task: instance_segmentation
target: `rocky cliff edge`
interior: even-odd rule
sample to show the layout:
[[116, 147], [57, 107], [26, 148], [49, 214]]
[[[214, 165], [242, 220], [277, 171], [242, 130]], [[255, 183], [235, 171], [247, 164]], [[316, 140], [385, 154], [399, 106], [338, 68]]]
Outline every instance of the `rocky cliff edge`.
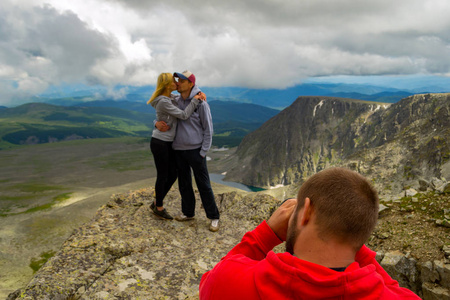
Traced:
[[[221, 227], [218, 233], [213, 233], [208, 230], [209, 224], [198, 198], [195, 220], [186, 222], [167, 221], [159, 219], [151, 213], [149, 207], [153, 199], [153, 189], [144, 189], [121, 195], [113, 195], [111, 200], [99, 209], [94, 218], [74, 232], [55, 255], [39, 270], [27, 286], [10, 294], [8, 299], [177, 299], [198, 299], [198, 289], [201, 276], [215, 265], [232, 247], [238, 243], [244, 234], [269, 217], [282, 201], [264, 193], [243, 193], [233, 192], [215, 195], [221, 215]], [[383, 267], [403, 286], [410, 288], [424, 299], [450, 299], [450, 266], [448, 258], [450, 254], [448, 227], [433, 225], [434, 235], [438, 237], [438, 254], [429, 261], [421, 262], [410, 253], [401, 249], [390, 249], [389, 240], [395, 240], [398, 233], [392, 232], [385, 234], [381, 231], [383, 222], [391, 226], [390, 213], [400, 213], [399, 225], [403, 223], [401, 218], [413, 218], [415, 213], [408, 209], [407, 216], [394, 202], [388, 207], [384, 207], [379, 227], [370, 239], [369, 246], [379, 252], [378, 258]], [[180, 208], [179, 192], [173, 189], [166, 198], [165, 206], [171, 214], [177, 214]], [[274, 249], [274, 252], [284, 251], [284, 243]], [[439, 201], [447, 205], [450, 196]], [[418, 216], [419, 222], [424, 217]], [[411, 234], [418, 234], [412, 230]]]
[[[209, 231], [209, 222], [198, 200], [195, 220], [186, 222], [168, 221], [159, 219], [151, 213], [149, 207], [154, 198], [152, 189], [133, 191], [126, 195], [114, 195], [108, 203], [100, 208], [92, 220], [73, 232], [61, 248], [36, 274], [27, 287], [10, 295], [8, 299], [173, 299], [198, 299], [198, 288], [202, 274], [215, 265], [242, 237], [244, 233], [258, 224], [275, 209], [279, 201], [270, 196], [250, 194], [245, 197], [235, 192], [215, 196], [217, 203], [222, 214], [220, 232], [214, 233]], [[179, 191], [171, 191], [164, 204], [170, 213], [175, 214], [180, 211]]]

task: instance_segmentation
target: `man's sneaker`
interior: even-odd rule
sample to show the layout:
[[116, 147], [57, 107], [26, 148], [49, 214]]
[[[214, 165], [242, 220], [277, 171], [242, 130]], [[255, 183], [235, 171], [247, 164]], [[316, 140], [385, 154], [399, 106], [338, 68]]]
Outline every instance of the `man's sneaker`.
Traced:
[[152, 210], [155, 215], [161, 218], [168, 220], [173, 220], [173, 217], [168, 213], [166, 209], [164, 209], [161, 211], [159, 211], [156, 207], [156, 205]]
[[183, 214], [181, 214], [177, 216], [174, 218], [178, 221], [182, 222], [183, 221], [187, 221], [192, 220], [195, 218], [193, 217], [188, 217]]
[[215, 232], [219, 230], [219, 219], [215, 219], [211, 220], [211, 223], [209, 229], [210, 231]]

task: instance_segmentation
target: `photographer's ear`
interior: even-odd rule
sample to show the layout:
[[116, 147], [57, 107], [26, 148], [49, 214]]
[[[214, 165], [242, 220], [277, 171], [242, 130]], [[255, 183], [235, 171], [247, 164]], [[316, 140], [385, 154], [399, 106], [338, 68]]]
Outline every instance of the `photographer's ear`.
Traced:
[[300, 220], [299, 225], [303, 226], [309, 223], [310, 219], [311, 219], [312, 209], [311, 202], [309, 198], [307, 196], [305, 199], [303, 208], [300, 209], [300, 217], [299, 215]]

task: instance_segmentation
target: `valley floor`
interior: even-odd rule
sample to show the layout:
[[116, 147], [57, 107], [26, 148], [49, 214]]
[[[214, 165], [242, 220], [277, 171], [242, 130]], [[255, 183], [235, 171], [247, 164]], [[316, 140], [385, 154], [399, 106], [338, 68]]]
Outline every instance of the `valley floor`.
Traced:
[[[58, 250], [63, 242], [69, 237], [72, 231], [91, 219], [100, 206], [108, 202], [113, 194], [126, 193], [130, 191], [153, 186], [156, 174], [149, 146], [149, 140], [140, 138], [82, 140], [22, 147], [11, 150], [0, 150], [0, 299], [6, 298], [8, 294], [27, 284], [33, 275], [33, 271], [30, 267], [30, 261], [40, 259], [41, 255], [51, 253]], [[210, 152], [212, 159], [208, 163], [212, 172], [220, 172], [221, 166], [217, 167], [222, 158], [226, 158], [232, 150]], [[213, 185], [215, 193], [235, 190], [221, 185]]]
[[40, 145], [18, 148], [8, 151], [0, 151], [0, 299], [4, 299], [11, 292], [29, 282], [34, 272], [29, 266], [32, 259], [39, 258], [41, 254], [57, 251], [73, 230], [92, 218], [98, 208], [109, 200], [112, 194], [127, 192], [138, 188], [147, 187], [154, 183], [151, 156], [145, 141], [141, 139], [115, 139], [111, 140], [90, 140]]

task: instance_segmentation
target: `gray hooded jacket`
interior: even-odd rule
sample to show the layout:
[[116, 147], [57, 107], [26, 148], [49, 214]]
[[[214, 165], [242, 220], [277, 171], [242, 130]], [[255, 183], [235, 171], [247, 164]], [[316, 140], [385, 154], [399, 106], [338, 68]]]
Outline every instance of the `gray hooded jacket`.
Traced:
[[171, 95], [172, 98], [160, 95], [153, 100], [150, 104], [156, 109], [156, 121], [164, 121], [170, 126], [170, 130], [163, 132], [160, 131], [156, 128], [153, 129], [152, 137], [165, 141], [172, 142], [176, 134], [177, 128], [177, 119], [181, 119], [184, 120], [188, 119], [197, 107], [200, 100], [193, 98], [189, 105], [183, 108], [183, 110], [178, 108], [176, 100], [177, 96]]
[[[200, 153], [201, 157], [205, 157], [212, 144], [213, 127], [212, 118], [209, 105], [206, 101], [201, 101], [198, 106], [192, 114], [190, 118], [183, 120], [179, 120], [176, 134], [172, 146], [174, 150], [191, 150], [201, 148]], [[177, 105], [182, 110], [187, 108], [195, 99], [191, 98], [201, 91], [196, 84], [192, 89], [188, 99], [182, 99], [181, 95], [176, 96]]]

